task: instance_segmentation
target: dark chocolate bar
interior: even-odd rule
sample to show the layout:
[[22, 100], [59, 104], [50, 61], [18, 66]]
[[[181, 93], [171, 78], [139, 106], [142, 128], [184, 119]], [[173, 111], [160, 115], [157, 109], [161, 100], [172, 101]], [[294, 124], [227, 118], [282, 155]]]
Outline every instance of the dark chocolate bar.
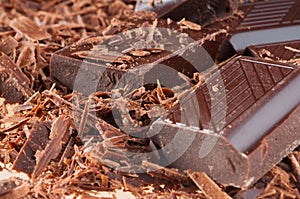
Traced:
[[296, 41], [280, 42], [267, 44], [255, 45], [247, 47], [244, 53], [245, 54], [251, 56], [264, 58], [269, 59], [276, 61], [288, 62], [293, 63], [300, 65], [300, 40], [294, 40]]
[[[214, 72], [204, 83], [186, 95], [181, 96], [181, 108], [173, 111], [169, 118], [174, 124], [163, 121], [155, 121], [148, 134], [151, 138], [161, 149], [163, 154], [160, 163], [164, 165], [172, 164], [170, 166], [183, 170], [189, 169], [205, 172], [212, 177], [219, 183], [241, 187], [248, 186], [253, 183], [282, 159], [286, 155], [299, 145], [300, 125], [299, 121], [300, 101], [300, 69], [296, 66], [246, 57], [238, 57], [231, 60]], [[174, 156], [178, 158], [175, 162]]]
[[176, 21], [179, 21], [184, 18], [188, 20], [199, 24], [204, 25], [214, 22], [218, 18], [222, 18], [231, 15], [238, 4], [238, 0], [200, 0], [202, 1], [196, 0], [167, 0], [155, 1], [151, 4], [149, 0], [141, 0], [136, 3], [135, 11], [139, 11], [144, 10], [153, 11], [157, 13], [159, 17], [165, 18], [169, 18]]
[[240, 53], [244, 51], [247, 46], [254, 45], [272, 43], [285, 41], [300, 40], [300, 16], [299, 12], [300, 1], [294, 0], [272, 0], [270, 1], [260, 1], [252, 3], [241, 4], [239, 9], [244, 12], [242, 19], [231, 24], [231, 30], [229, 31], [230, 35], [228, 40], [224, 41], [224, 51], [228, 50], [228, 46], [232, 45], [233, 49]]
[[[71, 89], [75, 87], [81, 91], [88, 93], [97, 90], [110, 90], [120, 83], [120, 79], [127, 81], [131, 78], [138, 79], [135, 77], [143, 76], [142, 81], [150, 83], [156, 83], [158, 79], [162, 85], [173, 87], [174, 83], [182, 82], [177, 73], [179, 72], [191, 78], [195, 72], [202, 72], [214, 65], [214, 58], [216, 57], [219, 46], [226, 34], [226, 29], [215, 29], [211, 28], [198, 31], [191, 29], [181, 29], [177, 23], [173, 22], [169, 23], [165, 20], [159, 20], [158, 22], [152, 21], [144, 21], [144, 23], [151, 23], [154, 30], [154, 36], [149, 44], [146, 43], [151, 35], [151, 25], [148, 24], [148, 28], [138, 27], [143, 24], [136, 25], [137, 29], [125, 31], [115, 35], [109, 36], [102, 36], [90, 38], [80, 41], [53, 54], [50, 65], [51, 75], [54, 79]], [[166, 82], [166, 74], [172, 82]], [[80, 82], [87, 82], [84, 84], [74, 83], [75, 81]], [[124, 77], [125, 72], [128, 77]]]

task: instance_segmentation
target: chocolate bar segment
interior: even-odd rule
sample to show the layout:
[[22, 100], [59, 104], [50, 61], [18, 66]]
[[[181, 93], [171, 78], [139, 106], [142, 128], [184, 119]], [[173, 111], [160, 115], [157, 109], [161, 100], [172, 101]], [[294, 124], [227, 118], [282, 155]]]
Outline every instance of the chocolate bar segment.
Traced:
[[266, 44], [256, 45], [250, 46], [245, 50], [244, 54], [256, 57], [266, 58], [267, 59], [271, 59], [275, 61], [294, 63], [300, 65], [300, 40], [294, 40], [296, 41], [281, 42]]
[[286, 0], [282, 1], [276, 0], [270, 1], [260, 1], [252, 3], [241, 4], [239, 9], [244, 12], [242, 19], [236, 21], [231, 24], [230, 36], [229, 36], [228, 40], [224, 41], [224, 53], [230, 44], [234, 50], [240, 53], [244, 51], [247, 46], [254, 45], [272, 43], [285, 41], [300, 40], [300, 33], [300, 15], [298, 9], [300, 5], [300, 2], [296, 0]]
[[[165, 158], [161, 163], [165, 164], [177, 154], [183, 154], [170, 165], [181, 170], [189, 169], [206, 172], [218, 182], [229, 185], [240, 186], [248, 186], [261, 177], [269, 169], [299, 144], [299, 123], [300, 83], [299, 68], [292, 65], [282, 64], [270, 61], [245, 57], [238, 57], [231, 60], [213, 73], [221, 75], [213, 75], [207, 79], [205, 84], [201, 85], [195, 89], [194, 94], [196, 98], [189, 94], [182, 97], [181, 109], [173, 112], [171, 118], [176, 118], [175, 122], [185, 125], [172, 124], [161, 121], [156, 122], [148, 134], [156, 144], [160, 146]], [[275, 147], [277, 140], [287, 136], [282, 132], [286, 130], [292, 138], [284, 141]], [[180, 145], [194, 137], [184, 151], [180, 151]], [[223, 80], [223, 87], [219, 82]], [[218, 96], [222, 91], [224, 95]], [[160, 129], [159, 134], [154, 133]], [[270, 152], [269, 148], [275, 150]]]
[[234, 9], [238, 6], [238, 0], [200, 0], [202, 1], [196, 0], [168, 0], [154, 1], [152, 5], [148, 0], [141, 0], [137, 2], [135, 9], [137, 11], [145, 10], [157, 12], [159, 18], [160, 17], [165, 18], [169, 18], [176, 21], [180, 21], [184, 18], [188, 20], [199, 24], [204, 25], [214, 22], [218, 18], [222, 18], [228, 16], [233, 13]]
[[[148, 27], [140, 27], [141, 24], [136, 25], [137, 29], [128, 30], [115, 35], [94, 37], [80, 41], [53, 54], [50, 65], [51, 74], [52, 78], [66, 86], [70, 89], [83, 85], [78, 84], [74, 85], [75, 81], [80, 82], [85, 82], [89, 81], [92, 83], [87, 83], [85, 88], [79, 89], [85, 92], [92, 90], [109, 90], [116, 87], [120, 80], [139, 77], [142, 72], [144, 80], [149, 83], [156, 83], [158, 79], [162, 85], [170, 87], [183, 81], [178, 75], [178, 72], [182, 73], [188, 77], [192, 77], [193, 73], [204, 71], [214, 65], [214, 61], [219, 45], [226, 34], [226, 30], [222, 29], [215, 30], [211, 28], [200, 31], [190, 30], [182, 30], [175, 22], [169, 23], [165, 20], [158, 21], [144, 21], [144, 25], [147, 22]], [[171, 82], [166, 82], [166, 76], [171, 77], [167, 80], [174, 80]], [[154, 33], [151, 33], [153, 27]], [[129, 76], [125, 78], [124, 74]]]

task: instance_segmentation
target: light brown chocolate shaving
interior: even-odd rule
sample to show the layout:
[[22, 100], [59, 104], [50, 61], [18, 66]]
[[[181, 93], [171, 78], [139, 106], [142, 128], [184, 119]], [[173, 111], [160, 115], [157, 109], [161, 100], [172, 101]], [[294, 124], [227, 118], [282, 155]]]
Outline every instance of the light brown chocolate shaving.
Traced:
[[29, 39], [36, 40], [40, 40], [47, 39], [51, 37], [51, 35], [46, 32], [45, 28], [41, 28], [35, 23], [32, 20], [27, 17], [22, 16], [15, 19], [10, 23], [10, 27], [19, 32], [23, 34]]
[[214, 198], [231, 199], [231, 197], [220, 189], [220, 188], [206, 173], [202, 172], [197, 172], [187, 171], [188, 176], [191, 178], [191, 179], [204, 194], [208, 197]]
[[67, 143], [68, 140], [70, 135], [69, 134], [69, 130], [71, 123], [71, 119], [66, 116], [61, 115], [63, 116], [58, 117], [53, 123], [50, 134], [49, 139], [50, 139], [49, 143], [43, 151], [37, 151], [35, 157], [36, 155], [36, 165], [32, 175], [33, 178], [37, 178], [43, 171], [52, 159], [55, 159], [60, 153], [62, 149], [62, 145]]
[[26, 98], [27, 98], [31, 97], [34, 93], [34, 91], [29, 87], [30, 81], [26, 75], [22, 72], [18, 66], [16, 66], [10, 58], [2, 52], [0, 54], [0, 69], [2, 81], [4, 80], [6, 82], [6, 86], [12, 86], [22, 93]]

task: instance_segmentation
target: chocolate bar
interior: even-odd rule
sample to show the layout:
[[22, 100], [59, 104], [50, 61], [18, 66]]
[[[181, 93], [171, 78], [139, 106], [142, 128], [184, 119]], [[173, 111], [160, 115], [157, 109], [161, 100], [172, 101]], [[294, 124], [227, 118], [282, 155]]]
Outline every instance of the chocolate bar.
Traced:
[[190, 169], [205, 172], [219, 183], [241, 187], [248, 187], [256, 181], [290, 152], [299, 145], [300, 114], [300, 86], [299, 68], [296, 66], [247, 57], [238, 57], [231, 60], [212, 73], [211, 77], [207, 79], [205, 83], [181, 98], [181, 108], [174, 110], [168, 118], [171, 123], [162, 120], [154, 122], [147, 135], [162, 149], [162, 158], [159, 163], [165, 165], [171, 164], [171, 166], [182, 170]]
[[[231, 45], [233, 56], [236, 52], [243, 49], [256, 41], [253, 37], [246, 38], [241, 48], [236, 48], [235, 42], [238, 35], [257, 33], [281, 30], [283, 26], [289, 30], [298, 30], [298, 19], [289, 20], [285, 18], [276, 24], [267, 24], [260, 15], [252, 26], [247, 22], [250, 17], [257, 16], [262, 12], [268, 10], [276, 16], [279, 5], [284, 7], [283, 11], [284, 16], [288, 16], [287, 12], [294, 12], [295, 1], [272, 1], [273, 5], [268, 8], [265, 2], [244, 5], [240, 8], [245, 11], [245, 19], [233, 21], [232, 28], [228, 42], [224, 41], [219, 52], [217, 52], [226, 32], [223, 25], [217, 22], [205, 27], [200, 27], [193, 23], [173, 22], [161, 19], [157, 21], [141, 19], [132, 26], [126, 26], [114, 32], [120, 34], [111, 35], [106, 33], [99, 36], [84, 39], [53, 54], [51, 61], [51, 75], [53, 79], [65, 85], [70, 89], [78, 90], [84, 94], [90, 94], [97, 90], [112, 90], [116, 88], [134, 87], [159, 82], [164, 86], [172, 87], [185, 82], [182, 78], [191, 79], [196, 72], [205, 73], [206, 80], [204, 84], [197, 84], [196, 88], [184, 91], [179, 97], [180, 105], [172, 107], [171, 111], [167, 111], [167, 116], [150, 124], [148, 135], [161, 150], [159, 164], [166, 166], [170, 165], [181, 170], [189, 169], [206, 172], [218, 182], [227, 185], [233, 185], [239, 187], [247, 187], [254, 183], [274, 165], [300, 144], [298, 140], [299, 126], [299, 68], [292, 65], [250, 57], [239, 57], [228, 60], [218, 69], [214, 63], [215, 59], [220, 62], [228, 58]], [[157, 36], [164, 38], [171, 33], [177, 40], [172, 40], [171, 48], [167, 49], [168, 42], [162, 40], [158, 42], [153, 39]], [[143, 46], [146, 39], [153, 40], [155, 45]], [[159, 28], [165, 28], [172, 31], [165, 35]], [[281, 141], [282, 136], [287, 134], [289, 138]], [[213, 42], [213, 35], [217, 35], [216, 42]], [[166, 65], [169, 70], [165, 71], [162, 65]], [[135, 31], [125, 30], [137, 27]], [[189, 62], [182, 58], [188, 57]], [[195, 42], [186, 37], [192, 37]], [[287, 40], [293, 39], [292, 35]], [[256, 22], [261, 24], [259, 27]]]
[[188, 20], [199, 24], [204, 25], [214, 22], [218, 18], [223, 18], [232, 14], [234, 10], [238, 4], [238, 0], [200, 0], [202, 1], [196, 0], [168, 0], [154, 1], [150, 4], [148, 0], [141, 0], [136, 3], [135, 11], [139, 11], [144, 10], [152, 11], [157, 13], [159, 17], [165, 18], [169, 18], [176, 21], [179, 21], [184, 18]]
[[294, 40], [296, 41], [281, 42], [266, 44], [248, 46], [245, 51], [244, 54], [251, 56], [264, 58], [269, 59], [276, 61], [288, 62], [293, 63], [300, 65], [299, 59], [300, 57], [300, 40]]
[[272, 43], [285, 41], [300, 40], [300, 33], [300, 15], [298, 9], [300, 5], [300, 2], [296, 0], [286, 0], [282, 1], [276, 0], [272, 0], [270, 1], [257, 1], [259, 2], [241, 4], [239, 8], [243, 12], [243, 16], [241, 20], [238, 20], [231, 24], [231, 28], [228, 39], [224, 41], [224, 52], [229, 50], [228, 49], [230, 45], [232, 48], [232, 55], [235, 54], [234, 50], [239, 53], [243, 52], [247, 46], [254, 45]]
[[[53, 54], [50, 64], [51, 75], [53, 79], [57, 81], [71, 89], [75, 87], [83, 92], [90, 93], [96, 90], [110, 90], [116, 87], [121, 79], [129, 80], [137, 77], [144, 73], [141, 80], [145, 82], [156, 83], [158, 78], [162, 85], [173, 86], [182, 80], [177, 74], [178, 72], [182, 73], [188, 77], [192, 77], [194, 72], [202, 72], [213, 66], [219, 46], [226, 34], [226, 30], [222, 29], [208, 28], [201, 31], [193, 30], [193, 27], [187, 25], [187, 29], [181, 29], [181, 26], [174, 22], [169, 23], [165, 20], [152, 21], [146, 20], [142, 20], [143, 23], [135, 25], [136, 29], [125, 31], [115, 35], [93, 37], [82, 40]], [[84, 88], [78, 83], [74, 86], [75, 81], [80, 82], [87, 82]], [[154, 27], [154, 37], [150, 34], [151, 27]], [[173, 82], [166, 82], [165, 74], [169, 76], [168, 80], [173, 80]], [[139, 27], [143, 24], [148, 24], [148, 28], [144, 27]], [[167, 70], [164, 66], [168, 66], [171, 70]], [[128, 77], [124, 77], [125, 72]], [[150, 42], [148, 45], [146, 41]], [[157, 67], [152, 66], [157, 65]]]

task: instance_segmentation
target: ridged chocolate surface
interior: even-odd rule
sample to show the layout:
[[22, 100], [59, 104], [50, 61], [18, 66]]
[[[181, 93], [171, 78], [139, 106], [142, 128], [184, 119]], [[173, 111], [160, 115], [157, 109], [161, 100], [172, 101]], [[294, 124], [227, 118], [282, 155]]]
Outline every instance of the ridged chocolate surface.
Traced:
[[296, 0], [275, 0], [271, 1], [266, 1], [258, 2], [250, 4], [246, 4], [246, 5], [241, 7], [242, 10], [245, 10], [244, 18], [241, 22], [237, 28], [237, 30], [244, 30], [256, 28], [264, 28], [268, 26], [280, 26], [295, 23], [300, 23], [300, 14], [299, 10], [300, 2]]
[[256, 45], [247, 47], [247, 53], [249, 53], [253, 56], [265, 58], [266, 57], [270, 58], [274, 60], [282, 60], [299, 59], [300, 57], [300, 39], [295, 41], [281, 42], [268, 44]]
[[[188, 96], [183, 96], [180, 104], [181, 108], [173, 113], [173, 118], [168, 118], [175, 120], [176, 124], [172, 124], [164, 121], [155, 122], [148, 134], [155, 143], [162, 148], [163, 154], [160, 164], [165, 164], [171, 161], [171, 166], [183, 170], [189, 169], [206, 172], [219, 183], [228, 184], [241, 187], [251, 185], [296, 147], [300, 140], [299, 133], [300, 71], [297, 66], [261, 59], [240, 56], [229, 61], [216, 70], [211, 71], [212, 75], [206, 79], [205, 83], [195, 89], [194, 96], [191, 91]], [[176, 161], [172, 159], [180, 153], [182, 154]], [[187, 147], [185, 151], [180, 150], [183, 146]]]
[[[279, 42], [296, 40], [300, 40], [300, 12], [299, 14], [300, 0], [286, 0], [282, 1], [276, 0], [271, 0], [269, 1], [261, 1], [253, 3], [242, 4], [239, 9], [243, 12], [243, 16], [241, 20], [237, 20], [230, 30], [229, 40], [233, 47], [238, 53], [244, 51], [247, 46]], [[224, 52], [229, 51], [225, 48]]]
[[[264, 60], [247, 57], [238, 57], [228, 62], [217, 71], [207, 80], [205, 84], [196, 89], [196, 93], [197, 99], [190, 97], [182, 100], [184, 105], [189, 104], [186, 109], [184, 107], [181, 113], [184, 121], [179, 121], [190, 126], [195, 126], [190, 123], [191, 117], [195, 117], [199, 118], [199, 127], [202, 129], [212, 129], [217, 132], [224, 131], [225, 135], [237, 149], [245, 152], [251, 149], [255, 143], [296, 106], [300, 103], [300, 84], [299, 69], [292, 66]], [[276, 108], [272, 108], [272, 106], [281, 106], [285, 109]], [[284, 94], [296, 93], [289, 97]], [[180, 120], [175, 117], [173, 117], [176, 122]], [[252, 140], [248, 142], [243, 138]], [[263, 123], [264, 120], [269, 122]]]

